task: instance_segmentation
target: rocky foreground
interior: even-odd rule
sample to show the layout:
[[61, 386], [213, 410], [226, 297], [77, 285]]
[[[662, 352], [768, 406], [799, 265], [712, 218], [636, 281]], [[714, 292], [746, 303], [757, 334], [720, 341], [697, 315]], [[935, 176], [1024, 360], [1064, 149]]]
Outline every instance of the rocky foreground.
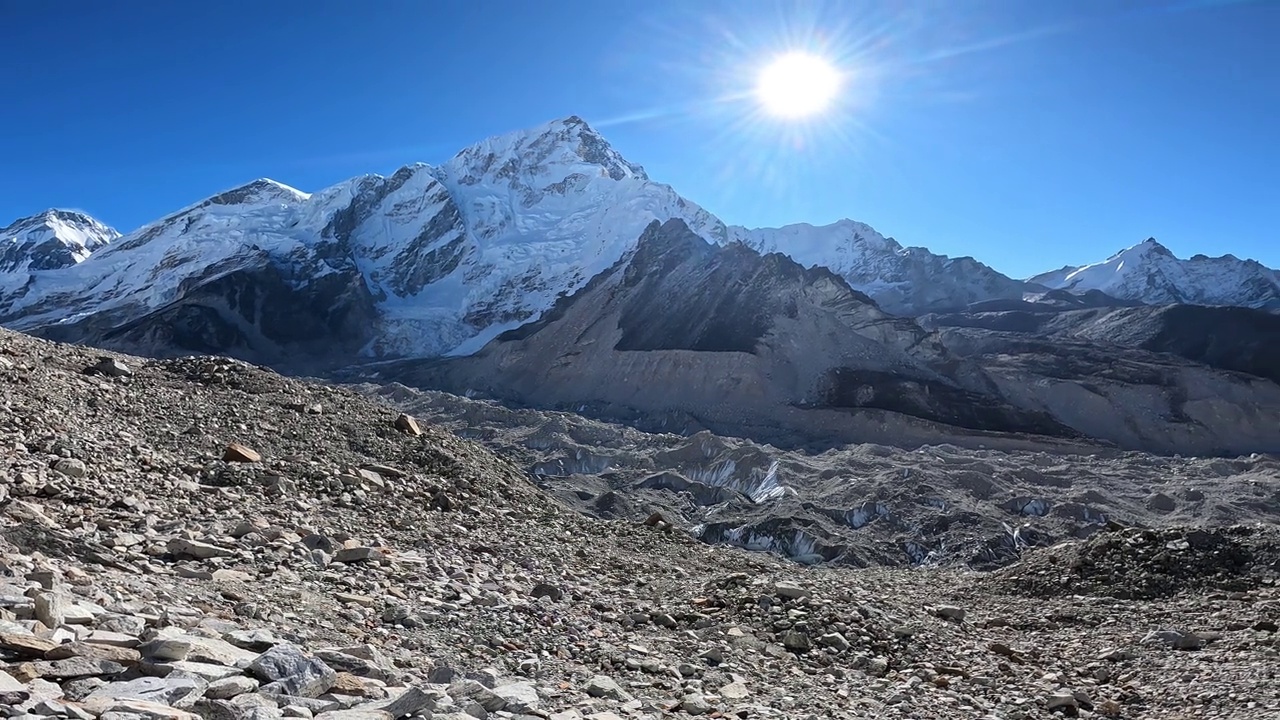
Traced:
[[0, 330], [0, 705], [9, 717], [123, 720], [315, 718], [319, 720], [732, 717], [737, 718], [1275, 718], [1280, 712], [1280, 543], [1274, 526], [1199, 530], [1114, 528], [1085, 540], [1035, 551], [1011, 567], [986, 575], [942, 569], [808, 568], [765, 555], [703, 545], [654, 517], [650, 523], [592, 520], [568, 510], [527, 482], [522, 472], [479, 446], [341, 389], [291, 380], [237, 362], [213, 358], [149, 361], [43, 342]]

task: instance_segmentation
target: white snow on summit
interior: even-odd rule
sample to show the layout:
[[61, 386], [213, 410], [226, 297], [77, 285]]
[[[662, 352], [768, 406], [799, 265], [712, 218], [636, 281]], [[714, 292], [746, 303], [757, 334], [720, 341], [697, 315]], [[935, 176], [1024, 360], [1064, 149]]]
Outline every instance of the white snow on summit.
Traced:
[[33, 328], [106, 313], [112, 323], [126, 322], [176, 301], [193, 286], [251, 267], [272, 264], [300, 285], [329, 272], [357, 268], [376, 301], [380, 320], [376, 341], [366, 350], [372, 356], [434, 355], [477, 348], [502, 331], [536, 318], [562, 294], [572, 292], [623, 257], [651, 221], [679, 217], [709, 239], [724, 240], [724, 224], [665, 185], [650, 181], [641, 167], [627, 162], [581, 119], [574, 117], [477, 143], [437, 168], [422, 164], [407, 166], [391, 176], [364, 175], [310, 195], [265, 178], [215, 195], [125, 236], [109, 248], [74, 268], [32, 273], [22, 294], [0, 293], [0, 319], [17, 328]]
[[21, 219], [0, 230], [0, 287], [6, 287], [12, 283], [20, 284], [26, 281], [28, 272], [64, 268], [84, 261], [92, 254], [120, 237], [119, 233], [87, 215], [72, 211], [50, 209], [41, 214]]
[[[820, 227], [804, 224], [758, 229], [732, 228], [625, 159], [581, 118], [570, 117], [478, 142], [440, 165], [409, 164], [388, 177], [366, 174], [311, 194], [263, 178], [210, 197], [122, 237], [88, 217], [56, 210], [20, 221], [0, 232], [0, 322], [22, 329], [91, 327], [93, 333], [108, 332], [185, 302], [214, 304], [205, 311], [235, 314], [258, 301], [234, 296], [258, 282], [313, 304], [344, 302], [371, 326], [364, 352], [373, 358], [473, 353], [500, 333], [538, 318], [561, 296], [576, 291], [601, 272], [628, 257], [644, 229], [654, 220], [680, 219], [710, 243], [742, 243], [761, 252], [782, 252], [803, 265], [828, 267], [893, 314], [960, 310], [973, 302], [1021, 298], [1045, 285], [1075, 291], [1094, 290], [1149, 302], [1193, 302], [1280, 307], [1275, 273], [1253, 262], [1231, 258], [1178, 260], [1152, 240], [1098, 265], [1065, 269], [1031, 279], [1037, 286], [1009, 278], [970, 257], [948, 258], [917, 247], [905, 247], [862, 223], [846, 220]], [[252, 327], [257, 320], [246, 315], [232, 321]], [[224, 279], [215, 296], [200, 291]]]
[[808, 224], [797, 224], [776, 228], [749, 229], [736, 226], [729, 227], [729, 237], [762, 253], [779, 252], [808, 267], [824, 266], [846, 279], [853, 288], [871, 296], [886, 311], [902, 314], [919, 314], [926, 311], [963, 309], [968, 304], [995, 299], [1021, 299], [1028, 289], [1024, 283], [1011, 279], [970, 257], [954, 258], [934, 254], [922, 247], [904, 247], [891, 238], [885, 237], [866, 224], [850, 220], [842, 220], [829, 225], [816, 227]]
[[1280, 273], [1252, 260], [1241, 260], [1229, 254], [1215, 258], [1199, 255], [1181, 260], [1154, 239], [1148, 239], [1101, 262], [1077, 267], [1067, 267], [1030, 278], [1028, 282], [1073, 292], [1098, 290], [1114, 297], [1152, 304], [1172, 304], [1176, 303], [1271, 308], [1280, 307]]

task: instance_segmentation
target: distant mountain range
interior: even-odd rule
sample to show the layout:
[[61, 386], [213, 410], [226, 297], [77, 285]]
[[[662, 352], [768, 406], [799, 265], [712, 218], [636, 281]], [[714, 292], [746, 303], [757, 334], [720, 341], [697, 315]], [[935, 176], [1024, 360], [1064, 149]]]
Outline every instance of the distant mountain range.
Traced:
[[907, 315], [960, 311], [992, 301], [1034, 301], [1055, 290], [1141, 302], [1280, 307], [1280, 280], [1274, 270], [1232, 257], [1179, 260], [1151, 240], [1097, 264], [1045, 273], [1025, 281], [1010, 278], [971, 258], [949, 258], [887, 239], [865, 224], [845, 220], [830, 225], [751, 229], [727, 225], [626, 159], [577, 116], [479, 142], [440, 166], [408, 165], [388, 177], [367, 174], [310, 195], [263, 178], [175, 212], [124, 237], [79, 212], [51, 211], [15, 222], [0, 232], [0, 324], [66, 339], [158, 349], [172, 346], [268, 358], [297, 352], [377, 358], [471, 354], [497, 335], [535, 318], [633, 250], [641, 232], [653, 220], [682, 219], [697, 235], [714, 244], [740, 243], [762, 252], [783, 252], [807, 267], [827, 267], [892, 314]]
[[195, 353], [230, 355], [294, 372], [412, 384], [603, 416], [654, 429], [688, 432], [703, 428], [797, 447], [871, 441], [912, 445], [942, 441], [987, 447], [1093, 443], [1163, 452], [1280, 452], [1280, 314], [1280, 283], [1274, 270], [1232, 257], [1178, 259], [1151, 240], [1100, 263], [1014, 280], [969, 257], [951, 258], [900, 244], [855, 221], [758, 229], [729, 226], [623, 157], [581, 119], [573, 117], [477, 143], [439, 166], [408, 165], [389, 176], [365, 175], [310, 194], [262, 178], [196, 203], [123, 236], [80, 213], [51, 210], [0, 230], [0, 324], [50, 338], [158, 356]]
[[1027, 282], [1078, 293], [1094, 289], [1117, 298], [1135, 300], [1152, 305], [1183, 304], [1280, 309], [1280, 273], [1252, 260], [1241, 260], [1231, 255], [1214, 258], [1199, 254], [1189, 259], [1179, 259], [1154, 239], [1148, 239], [1101, 262], [1077, 267], [1068, 267], [1034, 276]]

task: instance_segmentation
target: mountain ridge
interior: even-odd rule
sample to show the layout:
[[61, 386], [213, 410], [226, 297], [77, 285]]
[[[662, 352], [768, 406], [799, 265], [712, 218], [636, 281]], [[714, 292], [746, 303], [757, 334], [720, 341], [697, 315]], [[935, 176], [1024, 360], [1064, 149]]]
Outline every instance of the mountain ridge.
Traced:
[[15, 280], [25, 273], [32, 271], [61, 269], [85, 261], [99, 248], [105, 247], [120, 237], [120, 233], [84, 213], [77, 211], [51, 208], [39, 213], [16, 220], [0, 230], [0, 289], [5, 287], [4, 279]]
[[1028, 278], [1028, 282], [1077, 293], [1099, 291], [1121, 299], [1140, 301], [1151, 305], [1185, 304], [1213, 306], [1236, 306], [1264, 309], [1280, 308], [1280, 273], [1252, 259], [1242, 260], [1229, 253], [1215, 258], [1200, 253], [1183, 260], [1152, 237], [1118, 252], [1103, 261], [1079, 266], [1068, 266]]
[[[127, 336], [159, 337], [143, 327], [163, 317], [205, 317], [218, 326], [192, 340], [202, 351], [222, 351], [266, 360], [293, 355], [284, 327], [263, 328], [262, 314], [270, 309], [249, 293], [251, 275], [262, 280], [279, 303], [295, 307], [294, 292], [311, 303], [342, 302], [342, 307], [306, 311], [313, 327], [326, 327], [335, 314], [359, 318], [361, 342], [353, 352], [364, 358], [469, 355], [502, 333], [534, 319], [632, 251], [643, 229], [654, 220], [682, 219], [700, 237], [717, 244], [739, 243], [762, 252], [783, 252], [807, 267], [828, 267], [890, 312], [900, 315], [964, 311], [974, 305], [1023, 302], [1046, 296], [1051, 286], [1012, 279], [970, 257], [951, 258], [901, 244], [854, 220], [754, 229], [728, 225], [665, 184], [652, 181], [643, 167], [626, 159], [580, 117], [572, 116], [471, 144], [440, 165], [408, 164], [387, 177], [366, 173], [310, 194], [265, 177], [219, 192], [122, 236], [87, 245], [53, 264], [10, 262], [8, 273], [0, 273], [0, 324], [69, 340], [95, 342]], [[1092, 304], [1110, 304], [1109, 294], [1096, 288], [1072, 287]]]

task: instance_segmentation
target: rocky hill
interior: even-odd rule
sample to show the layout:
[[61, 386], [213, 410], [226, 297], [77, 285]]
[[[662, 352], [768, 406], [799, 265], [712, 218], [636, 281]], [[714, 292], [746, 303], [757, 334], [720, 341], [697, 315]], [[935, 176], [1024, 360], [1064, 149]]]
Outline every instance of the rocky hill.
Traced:
[[[647, 429], [691, 433], [702, 429], [784, 446], [824, 450], [852, 442], [873, 442], [910, 448], [944, 441], [974, 447], [1013, 448], [1037, 445], [1109, 446], [1168, 453], [1225, 454], [1280, 451], [1280, 385], [1263, 378], [1220, 372], [1177, 356], [1086, 339], [960, 331], [928, 332], [913, 320], [889, 315], [829, 270], [807, 269], [780, 254], [761, 255], [741, 245], [717, 246], [703, 240], [678, 220], [649, 226], [633, 253], [534, 322], [502, 335], [473, 356], [442, 361], [381, 363], [342, 373], [340, 378], [388, 381], [546, 408], [566, 409]], [[1271, 334], [1264, 332], [1223, 344], [1238, 348]]]
[[1214, 367], [1280, 382], [1280, 315], [1250, 308], [1185, 305], [1110, 307], [1076, 310], [1026, 304], [1026, 308], [932, 315], [921, 318], [922, 326], [929, 328], [966, 328], [973, 332], [992, 331], [1014, 335], [1025, 335], [1066, 342], [1083, 342], [1169, 354]]
[[5, 448], [0, 484], [0, 697], [8, 717], [118, 720], [313, 717], [317, 720], [536, 717], [558, 720], [711, 716], [751, 718], [1048, 718], [1062, 716], [1268, 718], [1280, 711], [1274, 665], [1280, 614], [1274, 529], [1104, 530], [1087, 541], [1032, 553], [995, 576], [928, 567], [910, 571], [816, 567], [705, 545], [661, 522], [591, 520], [562, 506], [482, 447], [345, 390], [287, 379], [237, 361], [205, 357], [161, 361], [115, 356], [0, 331], [0, 440]]

